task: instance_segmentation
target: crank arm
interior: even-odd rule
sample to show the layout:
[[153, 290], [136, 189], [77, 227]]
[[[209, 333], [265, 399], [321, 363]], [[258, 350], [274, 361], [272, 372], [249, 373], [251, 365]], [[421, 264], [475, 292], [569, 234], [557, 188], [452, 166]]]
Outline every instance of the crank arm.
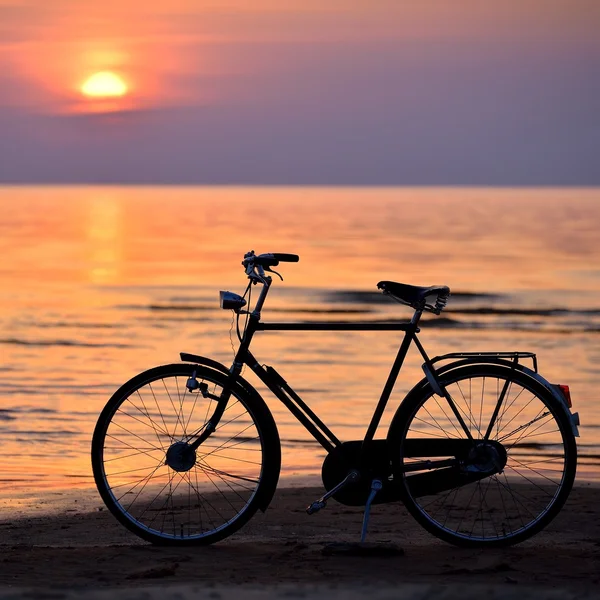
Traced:
[[329, 498], [348, 485], [359, 480], [360, 476], [359, 472], [353, 469], [342, 481], [316, 501], [307, 507], [306, 512], [310, 515], [315, 513], [325, 507]]

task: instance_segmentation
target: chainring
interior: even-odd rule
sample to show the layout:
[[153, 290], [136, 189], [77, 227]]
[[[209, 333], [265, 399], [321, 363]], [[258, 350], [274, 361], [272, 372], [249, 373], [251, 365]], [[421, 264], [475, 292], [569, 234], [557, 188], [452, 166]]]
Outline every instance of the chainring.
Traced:
[[325, 489], [329, 491], [337, 485], [354, 469], [360, 473], [359, 480], [349, 484], [334, 494], [332, 498], [345, 505], [352, 506], [364, 506], [371, 491], [371, 482], [375, 479], [381, 480], [383, 484], [382, 490], [376, 494], [372, 504], [391, 502], [400, 499], [392, 479], [392, 468], [386, 440], [374, 440], [371, 444], [367, 455], [361, 466], [361, 451], [363, 444], [362, 440], [346, 442], [335, 448], [326, 456], [322, 466], [322, 478]]

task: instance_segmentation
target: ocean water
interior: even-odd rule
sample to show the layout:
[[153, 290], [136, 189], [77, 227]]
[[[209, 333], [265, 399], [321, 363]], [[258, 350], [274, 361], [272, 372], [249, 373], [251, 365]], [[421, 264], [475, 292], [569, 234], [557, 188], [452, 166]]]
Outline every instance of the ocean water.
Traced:
[[[203, 354], [230, 366], [236, 344], [231, 312], [219, 309], [218, 290], [243, 291], [246, 283], [240, 262], [245, 251], [298, 253], [301, 262], [279, 266], [285, 282], [276, 279], [262, 315], [264, 321], [375, 321], [408, 319], [412, 311], [383, 297], [375, 287], [381, 279], [421, 285], [445, 284], [454, 292], [444, 313], [423, 323], [420, 339], [431, 356], [454, 351], [531, 351], [537, 353], [540, 372], [552, 382], [570, 384], [574, 407], [581, 415], [578, 478], [592, 480], [600, 477], [600, 189], [286, 188], [0, 187], [0, 496], [7, 497], [93, 487], [89, 454], [92, 431], [102, 407], [121, 384], [145, 368], [177, 362], [181, 351]], [[272, 332], [256, 334], [252, 349], [259, 361], [276, 367], [342, 441], [362, 438], [400, 342], [401, 332]], [[324, 455], [322, 449], [270, 393], [257, 385], [275, 415], [283, 445], [282, 476], [318, 477]], [[414, 349], [408, 356], [377, 436], [385, 437], [387, 424], [406, 392], [422, 377], [420, 357]], [[244, 373], [256, 385], [253, 373]]]

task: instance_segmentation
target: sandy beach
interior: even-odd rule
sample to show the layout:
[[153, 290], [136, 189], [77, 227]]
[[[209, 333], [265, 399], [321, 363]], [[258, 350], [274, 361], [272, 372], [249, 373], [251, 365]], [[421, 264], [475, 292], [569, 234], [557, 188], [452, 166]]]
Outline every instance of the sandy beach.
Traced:
[[285, 597], [293, 590], [317, 597], [331, 587], [370, 596], [407, 585], [405, 597], [421, 597], [451, 589], [463, 596], [476, 595], [475, 590], [503, 588], [509, 591], [533, 586], [542, 593], [558, 588], [576, 595], [592, 595], [600, 582], [600, 506], [597, 487], [579, 482], [559, 517], [544, 531], [519, 546], [498, 550], [465, 550], [442, 543], [420, 528], [401, 505], [378, 505], [373, 507], [368, 542], [397, 544], [397, 551], [385, 556], [375, 552], [360, 557], [332, 551], [332, 543], [358, 541], [363, 512], [331, 502], [324, 511], [308, 517], [304, 507], [319, 496], [320, 488], [301, 487], [280, 489], [266, 513], [258, 513], [238, 534], [214, 546], [191, 548], [161, 548], [145, 544], [126, 531], [99, 503], [93, 510], [77, 508], [83, 504], [69, 499], [62, 514], [11, 518], [1, 521], [0, 598], [26, 597], [41, 588], [65, 590], [74, 598], [106, 588], [122, 588], [124, 597], [137, 597], [141, 589], [161, 587], [163, 593], [180, 597], [209, 590], [225, 598], [230, 590], [240, 588], [257, 595], [266, 590]]

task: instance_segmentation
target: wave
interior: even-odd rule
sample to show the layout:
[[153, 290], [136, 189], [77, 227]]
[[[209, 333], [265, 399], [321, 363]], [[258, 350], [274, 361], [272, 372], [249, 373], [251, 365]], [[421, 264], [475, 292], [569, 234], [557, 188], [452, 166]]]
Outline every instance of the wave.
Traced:
[[198, 305], [194, 304], [151, 304], [145, 307], [145, 308], [152, 311], [206, 311], [215, 310], [219, 308], [219, 306], [211, 305], [211, 306], [202, 304]]
[[6, 409], [0, 409], [0, 421], [13, 421], [17, 419], [17, 416], [14, 415], [12, 410]]
[[183, 296], [176, 296], [170, 297], [168, 301], [174, 303], [186, 303], [202, 301], [214, 301], [218, 300], [218, 295], [213, 290], [209, 295], [195, 296], [189, 296], [191, 295]]
[[11, 345], [15, 345], [37, 347], [63, 346], [68, 347], [89, 347], [100, 348], [104, 347], [109, 348], [130, 348], [135, 347], [134, 345], [121, 343], [107, 343], [85, 342], [70, 340], [26, 340], [18, 338], [0, 338], [0, 344]]
[[466, 308], [450, 309], [446, 310], [446, 314], [463, 314], [486, 315], [511, 315], [534, 316], [560, 316], [573, 315], [600, 316], [600, 309], [578, 309], [556, 308], [543, 309], [535, 308], [505, 308], [483, 307], [476, 307], [474, 308]]
[[[269, 306], [265, 311], [270, 313], [301, 314], [366, 314], [374, 312], [374, 310], [365, 308], [357, 309], [333, 308], [320, 308], [302, 307], [296, 308], [292, 306], [288, 307], [273, 307]], [[218, 310], [219, 306], [193, 305], [185, 305], [173, 304], [171, 305], [149, 305], [143, 308], [153, 311], [162, 312], [185, 312], [208, 311]]]
[[124, 304], [114, 305], [112, 308], [116, 310], [153, 311], [210, 311], [219, 309], [218, 303], [214, 305], [200, 304], [163, 303], [153, 303], [149, 304]]
[[362, 309], [326, 308], [299, 308], [291, 307], [287, 308], [283, 307], [270, 307], [264, 311], [269, 312], [295, 314], [293, 313], [306, 314], [365, 314], [374, 313], [373, 309]]
[[600, 333], [600, 325], [549, 326], [545, 323], [522, 321], [496, 321], [492, 322], [472, 321], [462, 321], [446, 317], [434, 319], [425, 319], [420, 322], [420, 326], [424, 328], [451, 328], [467, 330], [492, 330], [515, 331], [527, 331], [542, 334], [555, 334], [557, 335], [579, 333]]
[[[510, 298], [506, 296], [482, 292], [457, 291], [451, 294], [450, 303], [454, 300], [472, 301], [477, 300], [488, 303], [493, 301], [497, 304], [501, 302], [505, 306], [491, 306], [487, 305], [475, 306], [460, 306], [456, 308], [452, 305], [446, 310], [446, 314], [484, 315], [506, 315], [550, 317], [576, 315], [589, 317], [594, 316], [600, 316], [600, 308], [571, 308], [558, 306], [547, 308], [510, 306]], [[334, 303], [383, 304], [388, 303], [391, 299], [380, 292], [357, 290], [342, 290], [338, 291], [329, 291], [325, 293], [325, 300]]]
[[283, 447], [294, 448], [300, 447], [313, 448], [315, 447], [315, 442], [311, 439], [301, 439], [288, 438], [280, 440]]
[[[364, 303], [385, 303], [393, 301], [390, 297], [385, 295], [381, 292], [358, 290], [338, 290], [326, 292], [325, 296], [329, 302]], [[475, 300], [479, 299], [484, 300], [500, 299], [503, 296], [481, 292], [475, 292], [459, 291], [451, 293], [451, 298], [455, 299], [470, 300]]]
[[120, 323], [92, 323], [70, 322], [61, 321], [57, 322], [41, 322], [32, 323], [35, 327], [44, 328], [67, 328], [90, 329], [114, 329], [118, 328], [121, 329], [123, 325]]
[[[39, 414], [37, 413], [46, 414], [55, 414], [58, 412], [56, 409], [52, 409], [43, 407], [27, 406], [15, 406], [8, 408], [0, 409], [0, 420], [2, 417], [2, 415], [16, 413], [20, 415], [25, 414]], [[2, 393], [5, 393], [5, 390], [1, 390]]]
[[[12, 430], [6, 429], [3, 433], [17, 436], [30, 435], [35, 438], [39, 438], [39, 436], [55, 437], [59, 436], [80, 436], [82, 431], [74, 430], [20, 430], [16, 429]], [[19, 437], [14, 441], [26, 441], [26, 438]]]

